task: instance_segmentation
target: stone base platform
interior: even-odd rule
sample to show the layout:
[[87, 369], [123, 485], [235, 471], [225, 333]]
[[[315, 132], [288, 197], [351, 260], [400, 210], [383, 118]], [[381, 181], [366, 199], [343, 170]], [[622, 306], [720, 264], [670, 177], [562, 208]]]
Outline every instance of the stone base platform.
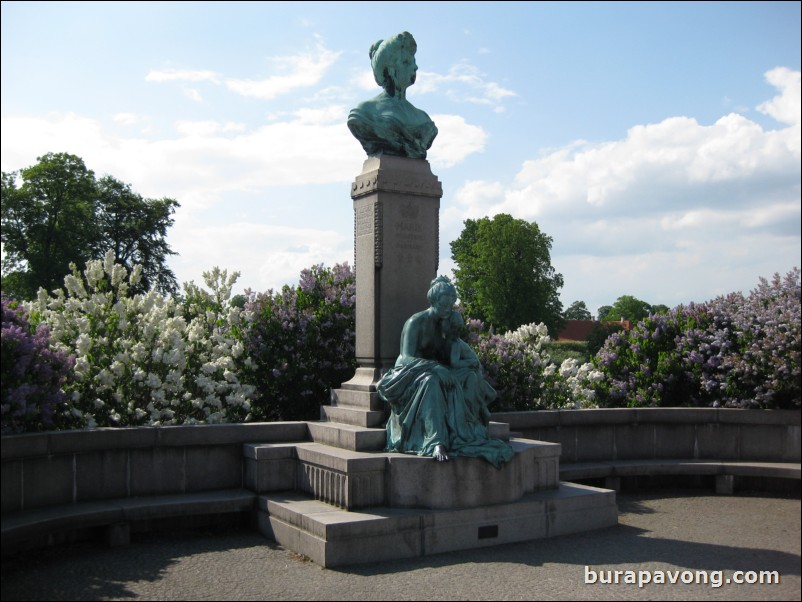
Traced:
[[422, 509], [381, 507], [360, 511], [347, 511], [297, 493], [276, 493], [258, 497], [258, 523], [260, 531], [267, 537], [325, 567], [400, 559], [551, 537], [617, 525], [618, 513], [614, 491], [569, 483], [561, 483], [558, 488], [527, 494], [516, 502], [461, 509]]
[[490, 423], [489, 436], [507, 440], [514, 452], [512, 460], [498, 469], [482, 458], [454, 457], [443, 463], [429, 457], [380, 451], [387, 435], [383, 429], [364, 426], [361, 420], [355, 425], [331, 421], [308, 423], [309, 441], [244, 444], [244, 483], [258, 495], [256, 516], [260, 531], [269, 538], [325, 567], [413, 557], [543, 538], [616, 525], [618, 515], [614, 491], [559, 481], [561, 444], [513, 437], [507, 423]]
[[456, 457], [446, 462], [438, 462], [429, 457], [385, 452], [362, 452], [315, 442], [304, 443], [248, 444], [244, 446], [246, 487], [260, 494], [285, 490], [301, 491], [318, 500], [350, 510], [371, 507], [408, 507], [438, 509], [480, 506], [513, 502], [532, 492], [559, 487], [559, 444], [514, 438], [508, 441], [515, 453], [512, 460], [499, 470], [481, 458]]

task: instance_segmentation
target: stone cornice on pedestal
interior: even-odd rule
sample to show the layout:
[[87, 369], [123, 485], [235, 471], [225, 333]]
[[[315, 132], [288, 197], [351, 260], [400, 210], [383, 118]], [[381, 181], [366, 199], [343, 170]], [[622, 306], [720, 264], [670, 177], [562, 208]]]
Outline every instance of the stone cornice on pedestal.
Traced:
[[366, 160], [363, 166], [363, 171], [352, 184], [351, 197], [355, 199], [374, 192], [381, 191], [410, 195], [434, 197], [438, 199], [442, 197], [442, 184], [430, 170], [429, 163], [425, 160], [415, 160], [406, 158], [384, 155], [380, 157], [371, 157]]

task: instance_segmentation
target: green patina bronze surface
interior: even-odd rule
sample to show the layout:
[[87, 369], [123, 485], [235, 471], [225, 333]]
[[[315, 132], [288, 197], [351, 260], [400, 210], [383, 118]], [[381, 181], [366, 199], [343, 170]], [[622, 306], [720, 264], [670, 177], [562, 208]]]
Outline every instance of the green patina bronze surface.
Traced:
[[417, 67], [414, 56], [417, 48], [414, 38], [406, 31], [384, 40], [380, 40], [372, 45], [369, 52], [375, 80], [385, 90], [375, 98], [362, 102], [350, 112], [347, 123], [350, 130], [361, 144], [368, 156], [390, 155], [424, 159], [438, 131], [428, 114], [412, 105], [406, 98], [406, 89], [415, 82]]
[[488, 437], [489, 412], [486, 406], [495, 399], [496, 393], [484, 379], [479, 361], [474, 352], [458, 337], [462, 319], [453, 309], [457, 291], [446, 277], [439, 277], [433, 281], [428, 294], [430, 308], [415, 314], [406, 321], [402, 332], [400, 354], [393, 368], [382, 377], [377, 386], [379, 396], [390, 405], [391, 414], [387, 424], [387, 450], [429, 456], [442, 461], [454, 456], [481, 457], [498, 467], [512, 459], [514, 451], [506, 442]]

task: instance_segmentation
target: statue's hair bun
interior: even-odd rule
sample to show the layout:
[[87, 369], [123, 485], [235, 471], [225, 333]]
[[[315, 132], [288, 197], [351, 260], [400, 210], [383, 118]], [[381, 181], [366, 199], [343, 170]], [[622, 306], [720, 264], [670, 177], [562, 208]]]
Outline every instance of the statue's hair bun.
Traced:
[[372, 60], [374, 56], [374, 55], [379, 47], [383, 41], [384, 40], [378, 40], [378, 41], [371, 45], [369, 52], [369, 56]]

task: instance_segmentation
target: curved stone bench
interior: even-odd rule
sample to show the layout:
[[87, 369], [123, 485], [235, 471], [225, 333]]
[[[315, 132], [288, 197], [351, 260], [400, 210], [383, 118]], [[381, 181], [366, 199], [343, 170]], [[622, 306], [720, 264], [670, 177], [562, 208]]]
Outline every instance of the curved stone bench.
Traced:
[[628, 460], [574, 463], [565, 465], [560, 471], [560, 479], [567, 481], [577, 481], [604, 478], [605, 487], [619, 491], [621, 477], [649, 476], [714, 476], [716, 492], [722, 494], [732, 494], [734, 490], [734, 477], [763, 477], [767, 478], [801, 480], [800, 463], [752, 462], [681, 459], [660, 459], [658, 460]]
[[695, 476], [714, 476], [716, 492], [733, 494], [736, 477], [800, 480], [800, 411], [782, 411], [709, 408], [644, 408], [640, 409], [609, 409], [495, 413], [492, 419], [509, 423], [511, 429], [528, 438], [562, 444], [560, 479], [567, 481], [603, 479], [605, 487], [618, 490], [621, 478], [630, 477]]
[[7, 514], [2, 517], [2, 552], [4, 556], [20, 550], [50, 544], [59, 534], [97, 527], [103, 528], [106, 542], [112, 546], [129, 544], [131, 525], [138, 522], [162, 519], [177, 519], [182, 517], [239, 513], [250, 513], [255, 509], [256, 496], [253, 492], [242, 489], [229, 490], [117, 499], [52, 506]]
[[[103, 530], [110, 544], [127, 543], [131, 526], [161, 519], [244, 513], [254, 510], [258, 495], [290, 488], [293, 471], [290, 459], [281, 456], [261, 473], [249, 464], [246, 444], [312, 441], [310, 423], [298, 422], [67, 431], [2, 437], [2, 554], [23, 548], [45, 545], [64, 533], [85, 529]], [[736, 477], [761, 477], [800, 480], [800, 412], [670, 408], [524, 412], [494, 414], [494, 421], [506, 423], [524, 438], [561, 444], [560, 480], [605, 479], [609, 488], [614, 488], [623, 476], [714, 475], [720, 492], [732, 492]]]
[[256, 506], [256, 492], [248, 489], [243, 469], [243, 444], [254, 441], [303, 441], [309, 437], [307, 422], [126, 428], [7, 435], [2, 437], [2, 555], [6, 555], [22, 549], [40, 547], [91, 529], [93, 535], [101, 531], [110, 545], [120, 545], [128, 542], [132, 526], [145, 529], [163, 520], [174, 522], [241, 513], [251, 518]]

